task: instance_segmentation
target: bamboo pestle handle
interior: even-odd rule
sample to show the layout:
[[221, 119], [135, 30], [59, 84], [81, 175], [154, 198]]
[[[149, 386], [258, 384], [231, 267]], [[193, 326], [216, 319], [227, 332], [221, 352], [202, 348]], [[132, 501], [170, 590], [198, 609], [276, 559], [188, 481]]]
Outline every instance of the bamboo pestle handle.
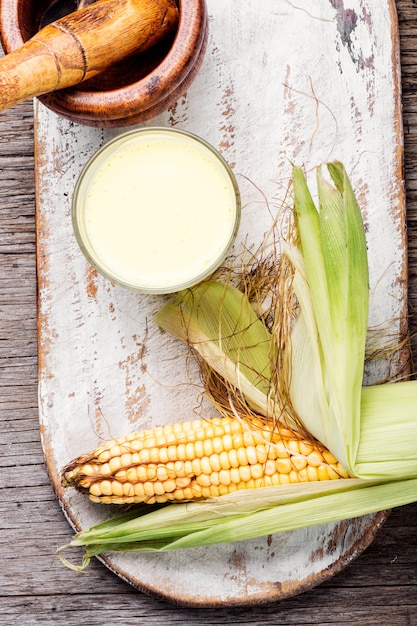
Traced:
[[74, 85], [101, 72], [115, 62], [119, 61], [133, 53], [146, 50], [156, 43], [178, 24], [178, 8], [175, 0], [99, 0], [94, 3], [44, 27], [20, 48], [10, 53], [0, 60], [0, 110], [3, 110], [23, 100]]

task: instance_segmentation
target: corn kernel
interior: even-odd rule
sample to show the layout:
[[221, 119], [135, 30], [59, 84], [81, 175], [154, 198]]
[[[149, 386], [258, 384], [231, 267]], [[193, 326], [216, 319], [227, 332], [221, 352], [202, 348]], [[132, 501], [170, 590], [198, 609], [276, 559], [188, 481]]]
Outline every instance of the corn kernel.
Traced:
[[186, 499], [191, 500], [194, 498], [201, 498], [202, 490], [200, 486], [194, 483], [192, 487], [187, 487], [184, 491], [185, 496], [186, 494]]
[[103, 450], [97, 457], [98, 462], [103, 463], [107, 462], [112, 456], [119, 456], [119, 454], [110, 454], [112, 453], [108, 450]]
[[191, 478], [187, 477], [180, 477], [176, 479], [176, 483], [178, 488], [184, 488], [188, 486], [191, 482]]
[[231, 448], [228, 453], [229, 462], [231, 467], [236, 468], [239, 466], [238, 458], [236, 449], [235, 448]]
[[218, 488], [220, 497], [221, 496], [223, 495], [227, 495], [230, 491], [229, 487], [227, 485], [221, 484], [220, 484]]
[[108, 452], [108, 456], [106, 460], [107, 460], [112, 457], [117, 456], [121, 456], [122, 452], [123, 454], [123, 448], [122, 450], [119, 444], [115, 444], [117, 445], [113, 445]]
[[210, 481], [212, 486], [215, 485], [217, 485], [216, 486], [220, 484], [219, 477], [219, 473], [217, 472], [212, 472], [210, 475]]
[[298, 473], [298, 482], [307, 482], [309, 481], [308, 476], [307, 467], [304, 468], [299, 470]]
[[140, 456], [138, 452], [133, 452], [131, 456], [131, 460], [132, 464], [136, 465], [140, 464]]
[[136, 468], [129, 468], [126, 473], [126, 480], [131, 483], [134, 484], [137, 480], [137, 472]]
[[337, 459], [327, 450], [323, 450], [323, 456], [326, 463], [333, 465], [333, 464], [337, 464]]
[[213, 452], [216, 454], [221, 454], [219, 453], [223, 451], [223, 441], [221, 437], [218, 436], [213, 439]]
[[250, 466], [251, 477], [255, 480], [258, 479], [262, 478], [264, 474], [264, 468], [262, 464], [258, 463], [255, 464]]
[[278, 473], [283, 474], [288, 474], [292, 471], [292, 466], [290, 458], [286, 457], [288, 458], [281, 458], [277, 459], [276, 464], [277, 469]]
[[198, 440], [197, 440], [194, 445], [194, 452], [195, 458], [202, 458], [204, 455], [204, 449], [202, 441]]
[[203, 441], [203, 445], [204, 455], [208, 457], [212, 455], [210, 454], [213, 454], [213, 449], [212, 440], [210, 439], [206, 439], [208, 440]]
[[247, 452], [246, 448], [242, 447], [238, 449], [237, 450], [237, 457], [239, 465], [240, 466], [247, 466], [248, 464], [248, 459]]
[[256, 448], [256, 452], [257, 462], [260, 463], [265, 463], [267, 459], [267, 450], [264, 444], [257, 444], [255, 450]]
[[339, 474], [332, 467], [328, 466], [327, 468], [328, 478], [331, 479], [337, 479], [339, 478]]
[[254, 434], [250, 431], [245, 429], [243, 432], [243, 437], [244, 445], [247, 446], [253, 446], [255, 445], [255, 441]]
[[289, 457], [290, 456], [289, 452], [283, 443], [281, 442], [282, 443], [278, 443], [276, 447], [277, 453], [277, 458], [284, 459]]
[[156, 481], [153, 483], [154, 493], [156, 495], [163, 495], [165, 492], [163, 483], [160, 482], [160, 481]]
[[231, 466], [228, 452], [227, 452], [223, 450], [219, 455], [219, 460], [221, 468], [221, 469], [226, 470], [230, 469], [230, 465]]
[[264, 475], [262, 481], [262, 486], [264, 487], [268, 487], [272, 486], [272, 477], [267, 475]]
[[290, 452], [294, 453], [299, 454], [299, 441], [293, 438], [294, 439], [289, 439], [287, 442], [287, 448]]
[[258, 459], [257, 458], [257, 454], [255, 446], [249, 444], [246, 448], [246, 452], [247, 460], [249, 464], [253, 464], [257, 463]]
[[210, 496], [208, 497], [217, 497], [220, 495], [218, 486], [214, 485], [211, 485], [210, 490]]
[[174, 491], [175, 491], [176, 487], [177, 487], [176, 482], [174, 479], [169, 479], [163, 482], [164, 490], [166, 493], [170, 493]]
[[266, 476], [272, 476], [277, 473], [276, 463], [275, 460], [269, 459], [265, 462], [264, 468], [264, 472]]
[[217, 472], [220, 471], [221, 467], [219, 457], [220, 456], [216, 453], [215, 453], [211, 455], [209, 460], [210, 462], [210, 466], [212, 470]]
[[212, 471], [212, 470], [209, 457], [203, 457], [201, 460], [201, 472], [205, 474], [210, 475]]
[[349, 472], [339, 463], [337, 463], [337, 465], [335, 467], [336, 470], [339, 476], [340, 476], [343, 478], [348, 478], [349, 476]]
[[327, 466], [323, 465], [319, 465], [317, 469], [319, 480], [328, 480], [328, 477]]
[[219, 481], [221, 485], [230, 485], [231, 483], [231, 479], [229, 470], [223, 469], [219, 471]]
[[190, 474], [192, 473], [197, 476], [198, 476], [203, 473], [202, 466], [202, 460], [204, 459], [196, 458], [191, 462], [191, 469]]
[[280, 477], [278, 473], [275, 473], [270, 476], [272, 484], [272, 486], [278, 486], [280, 483]]
[[251, 476], [250, 466], [248, 465], [243, 466], [239, 467], [239, 472], [241, 480], [241, 481], [246, 482], [250, 480]]
[[316, 467], [309, 465], [307, 467], [307, 480], [312, 482], [318, 480], [318, 472]]
[[185, 444], [181, 443], [180, 442], [177, 446], [176, 457], [179, 460], [185, 460], [187, 457], [186, 452], [186, 448]]
[[292, 470], [288, 475], [289, 477], [290, 483], [298, 483], [299, 481], [299, 475], [296, 471]]
[[123, 483], [123, 495], [127, 497], [131, 497], [134, 496], [134, 487], [132, 484], [128, 483]]
[[312, 442], [305, 440], [301, 440], [299, 444], [299, 450], [300, 454], [307, 456], [314, 450], [314, 446]]
[[313, 450], [308, 456], [308, 462], [310, 465], [317, 466], [323, 464], [324, 459], [322, 455], [318, 450]]
[[112, 495], [111, 481], [109, 480], [103, 480], [101, 483], [101, 491], [103, 495]]
[[145, 493], [143, 483], [139, 482], [134, 485], [134, 494], [135, 496], [143, 498], [145, 495]]
[[299, 454], [295, 454], [291, 456], [291, 462], [296, 471], [299, 471], [303, 469], [307, 466], [307, 460], [305, 456]]
[[140, 463], [145, 464], [149, 463], [150, 461], [150, 453], [149, 449], [145, 448], [139, 452], [140, 462]]
[[240, 432], [235, 432], [232, 437], [233, 441], [233, 446], [236, 450], [240, 450], [244, 445], [242, 433]]
[[182, 460], [191, 460], [196, 457], [195, 456], [195, 447], [193, 442], [187, 442], [184, 447], [184, 457]]
[[232, 467], [230, 470], [230, 475], [231, 483], [236, 484], [238, 484], [241, 480], [239, 469], [236, 467]]
[[177, 446], [175, 445], [169, 445], [167, 449], [168, 458], [170, 461], [174, 461], [177, 460]]
[[112, 495], [115, 496], [119, 496], [119, 497], [123, 495], [123, 487], [121, 483], [120, 483], [116, 480], [112, 480], [111, 483]]
[[100, 471], [103, 476], [111, 476], [112, 472], [109, 463], [104, 463], [106, 464], [103, 464]]
[[144, 443], [142, 438], [137, 438], [132, 441], [130, 445], [131, 445], [131, 449], [136, 452], [141, 450], [144, 446]]
[[93, 496], [99, 497], [103, 494], [102, 493], [101, 483], [97, 482], [93, 483], [92, 483], [89, 489], [89, 494]]
[[211, 483], [210, 476], [209, 474], [201, 474], [196, 477], [196, 483], [203, 487], [209, 487]]
[[[116, 472], [120, 468], [122, 464], [121, 461], [121, 457], [113, 457], [108, 461], [108, 465], [112, 474]], [[84, 466], [84, 473], [87, 474], [87, 470], [88, 466]]]
[[153, 496], [154, 494], [154, 483], [153, 483], [149, 481], [145, 481], [143, 487], [144, 485], [144, 489], [145, 495], [149, 496]]
[[158, 465], [156, 469], [156, 476], [157, 480], [159, 480], [163, 482], [169, 479], [168, 474], [166, 467], [163, 465]]

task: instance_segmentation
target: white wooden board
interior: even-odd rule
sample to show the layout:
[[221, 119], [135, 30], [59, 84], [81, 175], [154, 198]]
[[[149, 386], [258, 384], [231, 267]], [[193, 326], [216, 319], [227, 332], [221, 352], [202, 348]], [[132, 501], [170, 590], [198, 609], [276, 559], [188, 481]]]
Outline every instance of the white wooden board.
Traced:
[[[283, 200], [290, 176], [291, 161], [310, 170], [320, 163], [339, 158], [345, 164], [364, 212], [369, 248], [371, 283], [371, 325], [391, 319], [395, 333], [406, 323], [406, 261], [399, 56], [394, 0], [207, 0], [210, 18], [208, 50], [199, 74], [187, 93], [170, 110], [145, 124], [181, 127], [199, 135], [217, 147], [234, 169], [242, 193], [243, 215], [236, 249], [244, 242], [257, 246], [272, 222], [269, 210], [275, 211]], [[65, 463], [108, 439], [139, 429], [190, 418], [199, 407], [199, 393], [182, 344], [160, 333], [150, 319], [167, 298], [139, 295], [112, 285], [90, 268], [75, 242], [71, 224], [71, 198], [76, 178], [87, 160], [104, 141], [123, 131], [88, 128], [71, 123], [35, 103], [39, 297], [39, 391], [41, 436], [50, 477], [67, 517], [76, 528], [84, 528], [103, 519], [109, 510], [70, 490], [63, 492], [57, 475]], [[197, 606], [266, 602], [300, 592], [334, 574], [369, 544], [385, 514], [233, 544], [160, 555], [106, 555], [105, 563], [135, 586], [179, 603]], [[379, 371], [369, 372], [370, 381], [398, 366], [387, 362]]]

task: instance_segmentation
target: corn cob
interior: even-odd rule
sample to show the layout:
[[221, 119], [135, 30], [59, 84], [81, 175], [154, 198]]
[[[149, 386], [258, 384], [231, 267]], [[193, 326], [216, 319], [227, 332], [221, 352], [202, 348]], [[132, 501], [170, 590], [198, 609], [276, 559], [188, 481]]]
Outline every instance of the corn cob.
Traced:
[[170, 501], [188, 501], [228, 494], [232, 491], [299, 482], [345, 478], [349, 475], [330, 452], [284, 427], [278, 426], [273, 430], [266, 430], [264, 424], [259, 423], [256, 430], [233, 418], [224, 417], [204, 420], [197, 420], [151, 429], [109, 441], [90, 454], [81, 456], [69, 463], [62, 471], [62, 484], [66, 487], [72, 486], [87, 494], [92, 501], [107, 504], [163, 503]]

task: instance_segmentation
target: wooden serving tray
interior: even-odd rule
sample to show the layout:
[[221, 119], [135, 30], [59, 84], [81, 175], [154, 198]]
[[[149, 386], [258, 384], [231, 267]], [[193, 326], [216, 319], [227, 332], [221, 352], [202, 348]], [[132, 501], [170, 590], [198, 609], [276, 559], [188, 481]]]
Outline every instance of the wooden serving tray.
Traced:
[[[339, 158], [345, 164], [363, 209], [369, 245], [372, 326], [392, 319], [391, 330], [399, 334], [405, 328], [407, 279], [399, 47], [394, 1], [388, 0], [350, 0], [349, 8], [334, 0], [208, 0], [210, 34], [207, 52], [200, 73], [186, 95], [175, 106], [146, 125], [177, 126], [200, 135], [219, 149], [234, 169], [242, 194], [243, 214], [237, 245], [258, 246], [285, 194], [293, 162], [309, 170], [321, 163]], [[39, 305], [39, 389], [40, 427], [48, 473], [67, 517], [75, 530], [87, 527], [113, 513], [113, 509], [92, 503], [72, 489], [64, 492], [59, 483], [59, 471], [69, 460], [107, 440], [130, 432], [207, 413], [211, 409], [200, 405], [200, 389], [183, 345], [158, 331], [150, 319], [167, 298], [139, 295], [110, 284], [89, 266], [75, 242], [71, 224], [71, 198], [78, 172], [97, 148], [120, 131], [93, 129], [71, 123], [35, 103]], [[108, 554], [102, 559], [109, 568], [137, 588], [186, 606], [248, 605], [282, 599], [322, 582], [346, 565], [370, 543], [387, 514], [383, 512], [353, 520], [219, 546], [159, 554]], [[368, 371], [369, 383], [396, 370], [399, 362], [386, 362]]]

